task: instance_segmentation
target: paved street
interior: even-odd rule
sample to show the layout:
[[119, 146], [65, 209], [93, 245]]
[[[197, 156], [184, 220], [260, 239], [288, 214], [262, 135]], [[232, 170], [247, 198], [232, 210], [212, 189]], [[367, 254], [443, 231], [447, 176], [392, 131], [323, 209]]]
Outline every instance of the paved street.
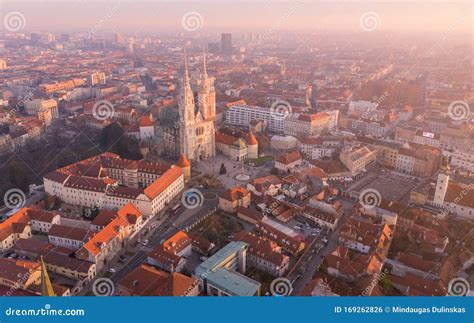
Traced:
[[319, 268], [325, 256], [332, 252], [337, 246], [340, 231], [344, 223], [348, 220], [350, 214], [349, 210], [353, 204], [346, 201], [343, 202], [345, 211], [339, 222], [335, 231], [327, 234], [326, 238], [328, 242], [318, 251], [319, 247], [325, 243], [321, 241], [324, 234], [328, 232], [327, 230], [321, 231], [320, 235], [315, 238], [306, 251], [301, 257], [294, 270], [287, 277], [292, 283], [293, 290], [291, 295], [299, 295], [306, 284], [310, 282], [312, 278]]

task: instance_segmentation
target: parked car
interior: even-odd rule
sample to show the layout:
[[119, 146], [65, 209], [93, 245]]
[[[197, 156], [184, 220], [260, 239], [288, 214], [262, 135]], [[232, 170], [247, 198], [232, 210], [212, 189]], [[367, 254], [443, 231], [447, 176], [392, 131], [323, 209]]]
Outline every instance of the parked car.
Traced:
[[149, 242], [148, 239], [145, 239], [142, 244], [143, 246], [147, 246]]
[[201, 256], [199, 259], [202, 261], [206, 261], [208, 258], [209, 257]]

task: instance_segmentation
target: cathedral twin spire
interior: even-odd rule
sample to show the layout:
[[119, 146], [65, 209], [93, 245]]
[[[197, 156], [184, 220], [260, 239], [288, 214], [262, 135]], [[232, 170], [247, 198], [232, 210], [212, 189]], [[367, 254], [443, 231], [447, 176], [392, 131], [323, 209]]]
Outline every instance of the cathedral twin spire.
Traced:
[[188, 69], [188, 64], [186, 51], [184, 51], [184, 76], [182, 82], [182, 87], [179, 100], [179, 114], [181, 122], [185, 124], [185, 125], [194, 122], [194, 105], [195, 107], [193, 91], [191, 87]]
[[[194, 121], [195, 115], [195, 102], [190, 80], [188, 62], [186, 50], [184, 50], [184, 74], [182, 82], [182, 87], [180, 95], [179, 110], [180, 118], [184, 124], [188, 124]], [[200, 83], [199, 99], [198, 106], [203, 118], [208, 118], [210, 112], [215, 110], [208, 107], [209, 103], [207, 98], [208, 98], [210, 90], [210, 80], [207, 73], [206, 53], [203, 49], [203, 65]]]
[[200, 78], [197, 80], [198, 90], [197, 108], [199, 112], [196, 114], [196, 107], [194, 95], [191, 85], [187, 56], [186, 51], [184, 53], [184, 73], [182, 80], [179, 96], [179, 113], [181, 124], [179, 131], [179, 137], [180, 153], [184, 155], [189, 161], [196, 161], [215, 156], [215, 101], [216, 97], [214, 87], [214, 79], [208, 76], [207, 71], [205, 52], [203, 59], [203, 65]]
[[[190, 89], [191, 88], [190, 83], [189, 73], [187, 56], [186, 49], [184, 51], [184, 85], [187, 89], [188, 85]], [[207, 69], [206, 54], [204, 50], [203, 51], [203, 64], [202, 77], [203, 81], [207, 79], [208, 78]]]

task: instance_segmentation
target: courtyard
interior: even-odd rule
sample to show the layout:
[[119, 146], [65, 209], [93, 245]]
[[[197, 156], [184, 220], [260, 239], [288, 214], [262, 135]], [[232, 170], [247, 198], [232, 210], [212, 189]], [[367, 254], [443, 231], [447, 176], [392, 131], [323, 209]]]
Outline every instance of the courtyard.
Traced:
[[[268, 175], [271, 167], [267, 162], [264, 166], [254, 167], [250, 166], [243, 162], [230, 160], [227, 156], [220, 154], [215, 155], [217, 156], [198, 162], [195, 168], [204, 175], [211, 175], [220, 180], [222, 184], [225, 188], [229, 188], [238, 185], [245, 187], [252, 179]], [[237, 175], [247, 174], [249, 178], [245, 180], [236, 179]], [[219, 174], [222, 163], [225, 166], [226, 172], [225, 174]]]
[[382, 198], [400, 202], [405, 201], [409, 196], [411, 191], [424, 181], [419, 178], [404, 174], [392, 171], [387, 171], [376, 175], [365, 177], [351, 185], [351, 186], [348, 190], [353, 196], [357, 196], [361, 191], [368, 189], [375, 190], [380, 194]]

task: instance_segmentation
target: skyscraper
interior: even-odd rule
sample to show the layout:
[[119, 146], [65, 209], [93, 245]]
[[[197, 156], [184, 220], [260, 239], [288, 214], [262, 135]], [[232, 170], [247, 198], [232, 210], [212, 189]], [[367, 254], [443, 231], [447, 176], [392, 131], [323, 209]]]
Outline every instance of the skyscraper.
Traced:
[[310, 103], [312, 111], [317, 111], [318, 109], [318, 105], [317, 96], [318, 86], [316, 82], [316, 81], [312, 84], [311, 88]]
[[122, 45], [126, 43], [126, 41], [123, 35], [119, 33], [115, 33], [115, 42], [120, 45]]
[[232, 45], [232, 34], [228, 33], [222, 33], [221, 36], [221, 51], [226, 54], [228, 54], [232, 53], [233, 48]]

